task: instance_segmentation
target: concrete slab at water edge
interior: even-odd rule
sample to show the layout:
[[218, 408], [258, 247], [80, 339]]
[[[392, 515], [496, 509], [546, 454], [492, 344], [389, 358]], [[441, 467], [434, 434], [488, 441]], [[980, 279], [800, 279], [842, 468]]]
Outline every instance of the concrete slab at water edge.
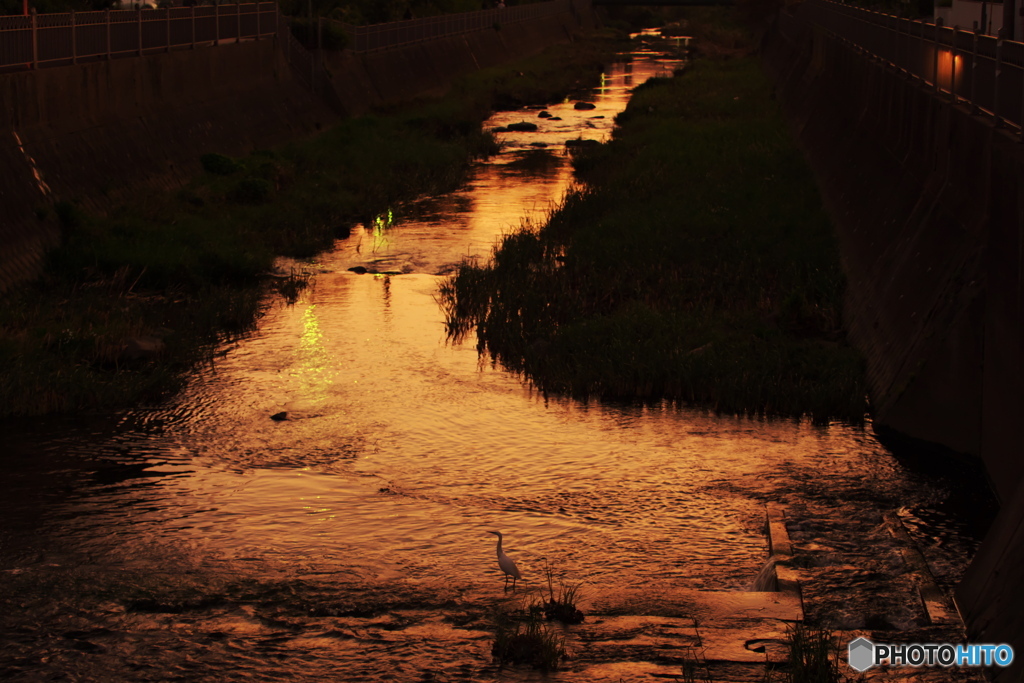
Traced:
[[803, 613], [799, 597], [790, 593], [767, 592], [702, 591], [683, 588], [662, 587], [655, 592], [649, 589], [621, 590], [615, 593], [594, 597], [589, 613], [598, 616], [637, 615], [688, 618], [694, 619], [700, 624], [732, 624], [749, 620], [769, 619], [794, 622], [802, 620]]

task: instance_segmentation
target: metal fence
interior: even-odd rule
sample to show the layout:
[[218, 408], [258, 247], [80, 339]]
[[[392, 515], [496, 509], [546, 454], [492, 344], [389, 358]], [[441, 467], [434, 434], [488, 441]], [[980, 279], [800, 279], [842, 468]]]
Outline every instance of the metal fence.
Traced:
[[966, 103], [978, 112], [987, 113], [999, 125], [1008, 123], [1024, 129], [1024, 43], [999, 39], [993, 36], [902, 18], [828, 0], [809, 0], [797, 9], [799, 15], [862, 51], [893, 66], [955, 103]]
[[26, 16], [0, 16], [0, 69], [39, 68], [121, 56], [140, 55], [171, 50], [270, 37], [278, 31], [278, 10], [274, 2], [259, 3], [181, 8], [33, 14]]
[[[305, 80], [315, 79], [314, 56], [299, 43], [288, 29], [290, 20], [280, 14], [274, 1], [245, 4], [173, 8], [0, 16], [0, 71], [29, 69], [206, 46], [277, 36], [296, 72]], [[368, 52], [575, 11], [580, 0], [552, 0], [539, 3], [365, 26], [355, 26], [333, 21], [349, 38], [349, 48], [357, 52]]]
[[334, 21], [350, 38], [349, 48], [357, 52], [367, 52], [406, 45], [442, 37], [463, 34], [496, 26], [515, 23], [572, 11], [574, 7], [572, 0], [551, 0], [551, 1], [519, 6], [500, 8], [364, 26], [356, 26]]

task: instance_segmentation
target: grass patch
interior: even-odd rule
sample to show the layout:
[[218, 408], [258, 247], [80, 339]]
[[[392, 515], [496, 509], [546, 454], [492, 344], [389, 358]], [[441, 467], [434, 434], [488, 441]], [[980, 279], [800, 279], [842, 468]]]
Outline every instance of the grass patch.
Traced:
[[710, 668], [705, 657], [705, 652], [703, 648], [699, 649], [690, 647], [684, 649], [683, 656], [684, 661], [681, 667], [680, 675], [676, 680], [680, 683], [714, 683], [714, 679], [711, 677]]
[[550, 566], [546, 566], [545, 572], [549, 590], [549, 598], [542, 606], [543, 613], [548, 621], [559, 621], [565, 624], [578, 624], [583, 622], [585, 618], [584, 614], [578, 607], [578, 603], [582, 595], [581, 591], [582, 583], [566, 584], [559, 580], [559, 590], [557, 596], [554, 590], [554, 571]]
[[789, 663], [785, 668], [769, 668], [764, 676], [765, 683], [859, 683], [866, 678], [862, 675], [852, 678], [841, 673], [846, 667], [841, 661], [841, 646], [831, 629], [811, 627], [799, 622], [788, 628]]
[[560, 661], [565, 655], [565, 640], [542, 616], [542, 606], [538, 603], [532, 603], [528, 608], [517, 610], [498, 610], [495, 619], [495, 639], [492, 649], [493, 658], [501, 665], [524, 665], [545, 671], [557, 669]]
[[[356, 222], [368, 222], [386, 212], [400, 212], [402, 203], [421, 195], [449, 191], [458, 186], [473, 159], [496, 152], [494, 138], [480, 128], [495, 102], [523, 101], [542, 104], [565, 95], [569, 88], [597, 81], [596, 65], [611, 57], [613, 43], [577, 41], [578, 52], [564, 45], [529, 61], [466, 78], [447, 98], [417, 102], [341, 122], [314, 138], [237, 159], [211, 152], [199, 159], [203, 172], [176, 192], [138, 191], [132, 199], [101, 214], [86, 212], [75, 201], [62, 200], [44, 214], [47, 220], [60, 221], [64, 243], [49, 254], [46, 274], [38, 281], [6, 295], [0, 310], [0, 417], [131, 405], [175, 391], [194, 364], [206, 360], [217, 343], [252, 330], [272, 291], [293, 302], [304, 284], [304, 277], [268, 278], [276, 256], [308, 257], [328, 248]], [[131, 340], [141, 337], [160, 339], [164, 348], [157, 357], [129, 358], [124, 353]], [[539, 86], [523, 87], [526, 72]]]
[[824, 212], [812, 176], [791, 137], [756, 58], [702, 60], [674, 78], [659, 78], [637, 89], [610, 144], [573, 151], [575, 169], [586, 185], [570, 193], [543, 226], [528, 224], [503, 239], [489, 264], [464, 263], [442, 286], [439, 298], [455, 341], [476, 330], [480, 350], [545, 390], [581, 397], [675, 399], [732, 413], [862, 420], [866, 408], [862, 358], [845, 341], [841, 320], [844, 281], [832, 227]]

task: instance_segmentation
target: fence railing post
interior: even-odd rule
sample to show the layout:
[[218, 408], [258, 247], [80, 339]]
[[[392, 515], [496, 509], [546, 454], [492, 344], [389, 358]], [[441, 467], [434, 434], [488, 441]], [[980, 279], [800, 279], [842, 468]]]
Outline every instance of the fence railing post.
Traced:
[[32, 8], [30, 13], [31, 23], [32, 58], [31, 69], [38, 69], [38, 36], [37, 13], [34, 7]]
[[110, 10], [106, 8], [105, 13], [106, 39], [106, 57], [108, 61], [111, 59], [111, 23]]
[[241, 4], [240, 0], [236, 0], [236, 43], [239, 43], [241, 39], [241, 25], [240, 16], [241, 18], [240, 9]]
[[136, 10], [137, 18], [137, 53], [140, 57], [143, 53], [142, 30], [142, 8]]
[[993, 112], [995, 119], [995, 127], [1001, 127], [1002, 123], [1002, 119], [999, 113], [999, 101], [1000, 87], [999, 83], [1002, 70], [1003, 42], [1003, 38], [997, 38], [996, 45], [996, 63], [994, 81], [993, 86], [994, 90], [993, 97]]
[[260, 4], [259, 0], [257, 0], [255, 4], [257, 24], [256, 39], [257, 41], [261, 39], [261, 13]]
[[190, 19], [191, 17], [191, 49], [195, 50], [196, 44], [196, 22], [195, 5], [192, 5], [191, 10]]
[[165, 9], [166, 33], [165, 31], [166, 43], [166, 50], [168, 53], [171, 49], [171, 23], [170, 8], [169, 6]]
[[73, 9], [70, 12], [71, 49], [72, 57], [72, 64], [77, 64], [77, 47], [76, 24], [76, 15]]
[[957, 46], [958, 28], [954, 25], [951, 48], [951, 75], [950, 88], [951, 100], [953, 104], [956, 104], [958, 100], [956, 92], [956, 70]]
[[970, 98], [970, 108], [971, 114], [976, 114], [978, 109], [976, 102], [977, 64], [978, 66], [978, 32], [976, 28], [973, 32], [972, 45], [971, 83], [969, 96]]
[[934, 49], [933, 70], [933, 92], [938, 94], [940, 90], [939, 83], [939, 55], [940, 51], [939, 47], [940, 43], [939, 38], [940, 26], [936, 20], [935, 26], [933, 48]]
[[1019, 134], [1018, 141], [1024, 143], [1024, 87], [1022, 87], [1021, 109], [1020, 114], [1019, 124], [1020, 128]]
[[214, 0], [214, 5], [215, 13], [214, 11], [215, 29], [215, 46], [219, 45], [220, 38], [219, 13], [219, 4], [218, 0]]

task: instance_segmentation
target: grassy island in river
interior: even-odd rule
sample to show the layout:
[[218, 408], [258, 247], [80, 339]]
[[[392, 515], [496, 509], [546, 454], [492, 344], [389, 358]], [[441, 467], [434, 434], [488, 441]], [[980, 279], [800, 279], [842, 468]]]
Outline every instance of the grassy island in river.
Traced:
[[475, 328], [481, 351], [533, 381], [541, 390], [583, 397], [673, 399], [728, 412], [862, 421], [866, 408], [863, 358], [845, 342], [841, 312], [845, 284], [833, 228], [823, 208], [814, 179], [792, 137], [756, 55], [738, 48], [732, 28], [729, 49], [711, 48], [672, 78], [655, 79], [637, 89], [627, 109], [618, 118], [614, 140], [598, 147], [578, 147], [574, 162], [581, 183], [542, 226], [527, 225], [503, 239], [490, 264], [466, 263], [441, 287], [451, 335], [458, 339]]

